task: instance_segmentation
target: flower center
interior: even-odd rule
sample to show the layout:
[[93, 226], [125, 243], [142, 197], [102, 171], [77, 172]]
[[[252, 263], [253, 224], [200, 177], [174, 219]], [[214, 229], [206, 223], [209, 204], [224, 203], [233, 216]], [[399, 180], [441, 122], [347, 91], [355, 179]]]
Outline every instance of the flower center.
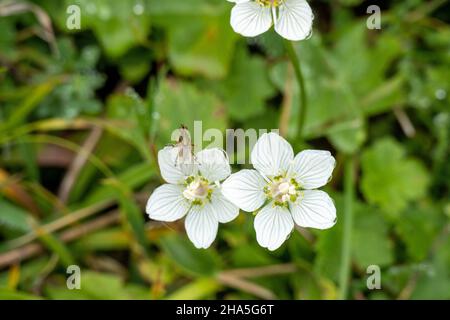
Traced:
[[272, 7], [276, 8], [277, 7], [281, 4], [282, 4], [283, 0], [256, 0], [257, 3], [265, 7]]
[[202, 177], [197, 177], [191, 176], [186, 179], [186, 188], [183, 192], [183, 196], [187, 199], [191, 201], [195, 205], [202, 205], [211, 200], [211, 196], [213, 189], [209, 186], [209, 181]]
[[273, 200], [275, 205], [283, 206], [287, 206], [289, 202], [295, 202], [301, 194], [301, 190], [300, 186], [296, 180], [292, 178], [290, 179], [286, 177], [282, 176], [275, 177], [265, 186], [264, 191], [268, 200], [271, 201]]

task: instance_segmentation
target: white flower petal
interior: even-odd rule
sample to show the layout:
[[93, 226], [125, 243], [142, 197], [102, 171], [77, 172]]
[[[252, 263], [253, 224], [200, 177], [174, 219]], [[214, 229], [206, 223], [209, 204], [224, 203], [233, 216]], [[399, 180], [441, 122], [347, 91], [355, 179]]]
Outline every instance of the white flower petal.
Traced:
[[313, 15], [311, 8], [305, 0], [284, 0], [279, 9], [279, 14], [276, 22], [275, 23], [275, 28], [276, 32], [286, 39], [294, 41], [303, 40], [309, 37], [312, 31]]
[[217, 234], [218, 228], [218, 221], [216, 216], [213, 210], [211, 205], [209, 203], [202, 206], [194, 205], [189, 212], [186, 218], [185, 223], [185, 227], [187, 234], [189, 238], [196, 248], [203, 248], [205, 249], [209, 247], [215, 239]]
[[153, 191], [146, 205], [146, 212], [151, 219], [169, 222], [177, 220], [183, 217], [187, 212], [189, 210], [190, 204], [182, 195], [183, 190], [182, 186], [168, 184], [164, 184]]
[[225, 151], [217, 148], [203, 150], [197, 153], [196, 157], [199, 165], [198, 167], [201, 174], [207, 179], [211, 182], [219, 181], [223, 180], [228, 177], [231, 173], [231, 169], [227, 155]]
[[265, 247], [272, 251], [275, 250], [281, 246], [293, 229], [294, 223], [291, 215], [287, 208], [277, 206], [273, 207], [271, 203], [262, 209], [256, 216], [254, 222], [254, 226], [256, 233], [258, 243], [263, 247]]
[[235, 32], [247, 37], [254, 37], [265, 32], [271, 27], [272, 23], [272, 16], [270, 7], [265, 7], [253, 1], [244, 2], [241, 1], [232, 8], [231, 15], [230, 23]]
[[307, 227], [319, 229], [327, 229], [333, 226], [336, 222], [336, 209], [334, 203], [327, 193], [319, 190], [304, 190], [304, 196], [300, 198], [295, 204], [291, 203], [290, 206], [291, 213], [296, 224], [302, 227]]
[[266, 184], [266, 182], [262, 176], [255, 170], [245, 169], [233, 174], [223, 182], [221, 190], [225, 198], [243, 210], [249, 212], [255, 211], [261, 207], [265, 200], [265, 195], [263, 189]]
[[211, 201], [211, 205], [215, 213], [217, 218], [220, 223], [226, 223], [231, 221], [235, 219], [239, 214], [239, 208], [226, 199], [223, 195], [221, 191], [216, 189], [212, 194]]
[[179, 159], [178, 148], [170, 146], [167, 146], [158, 152], [158, 162], [163, 179], [168, 183], [177, 184], [183, 183], [185, 178], [195, 173], [197, 168], [196, 163], [182, 163]]
[[294, 157], [293, 149], [289, 143], [283, 138], [277, 134], [272, 132], [263, 134], [258, 140], [251, 153], [251, 160], [254, 167], [261, 173], [269, 177], [272, 177], [284, 172], [287, 172]]
[[329, 180], [335, 165], [335, 160], [329, 151], [315, 150], [304, 150], [296, 156], [290, 169], [290, 173], [294, 174], [296, 179], [300, 184], [303, 189], [315, 189], [324, 186]]
[[252, 1], [250, 0], [227, 0], [228, 2], [237, 3], [242, 3]]

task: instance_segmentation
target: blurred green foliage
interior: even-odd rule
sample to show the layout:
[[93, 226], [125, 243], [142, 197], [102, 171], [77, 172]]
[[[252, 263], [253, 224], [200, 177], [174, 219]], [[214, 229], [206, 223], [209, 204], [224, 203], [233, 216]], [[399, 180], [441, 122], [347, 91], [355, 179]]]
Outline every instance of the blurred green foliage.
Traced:
[[[415, 0], [382, 2], [382, 30], [367, 30], [366, 0], [310, 1], [316, 16], [313, 38], [294, 45], [303, 69], [309, 102], [304, 129], [306, 141], [296, 141], [299, 110], [299, 94], [296, 78], [281, 39], [272, 30], [252, 40], [235, 35], [229, 24], [231, 4], [223, 0], [111, 0], [35, 0], [29, 11], [0, 17], [0, 299], [193, 299], [212, 298], [245, 299], [275, 297], [283, 299], [337, 299], [342, 252], [344, 198], [342, 174], [345, 162], [351, 157], [357, 162], [355, 211], [351, 235], [351, 269], [349, 299], [450, 299], [450, 177], [449, 154], [450, 108], [450, 4], [444, 0], [421, 1]], [[338, 222], [331, 230], [294, 232], [282, 248], [272, 253], [257, 246], [251, 214], [241, 213], [237, 220], [221, 226], [216, 242], [207, 250], [196, 250], [185, 236], [182, 221], [168, 224], [147, 220], [143, 207], [152, 190], [162, 182], [155, 159], [157, 150], [170, 142], [170, 134], [183, 123], [192, 129], [195, 120], [201, 120], [203, 131], [209, 128], [280, 128], [298, 152], [303, 148], [328, 149], [336, 156], [338, 164], [327, 190], [336, 201]], [[82, 290], [66, 289], [66, 267], [75, 262], [82, 269]], [[66, 29], [67, 7], [74, 3], [81, 8], [81, 30]], [[367, 266], [378, 265], [381, 269], [382, 290], [367, 290]], [[45, 22], [52, 21], [54, 37]], [[33, 242], [41, 245], [36, 249], [29, 249]], [[0, 2], [0, 14], [7, 3]], [[10, 258], [17, 252], [21, 259]]]

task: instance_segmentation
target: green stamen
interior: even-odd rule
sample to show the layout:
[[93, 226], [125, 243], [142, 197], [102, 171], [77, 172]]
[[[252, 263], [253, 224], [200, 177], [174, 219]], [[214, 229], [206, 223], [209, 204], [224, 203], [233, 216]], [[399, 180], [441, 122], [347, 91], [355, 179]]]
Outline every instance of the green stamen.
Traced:
[[280, 206], [288, 208], [290, 202], [296, 202], [302, 195], [300, 184], [293, 178], [287, 178], [285, 173], [274, 177], [271, 180], [263, 189], [266, 198], [269, 202], [273, 202], [273, 206]]
[[265, 7], [277, 7], [281, 4], [283, 0], [256, 0], [257, 3]]
[[186, 188], [183, 192], [183, 196], [190, 201], [192, 205], [203, 205], [211, 201], [214, 186], [210, 185], [208, 180], [201, 176], [190, 176], [185, 179], [185, 184]]

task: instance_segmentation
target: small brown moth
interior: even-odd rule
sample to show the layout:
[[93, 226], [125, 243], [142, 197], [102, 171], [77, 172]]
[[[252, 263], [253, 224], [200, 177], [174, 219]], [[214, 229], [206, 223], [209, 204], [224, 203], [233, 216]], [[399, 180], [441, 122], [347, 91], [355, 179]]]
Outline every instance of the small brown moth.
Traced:
[[181, 125], [179, 130], [179, 134], [178, 141], [173, 147], [178, 149], [176, 158], [175, 162], [175, 166], [182, 165], [180, 164], [186, 165], [190, 165], [194, 164], [195, 156], [194, 157], [193, 147], [194, 145], [192, 144], [190, 134], [188, 129], [185, 125]]

